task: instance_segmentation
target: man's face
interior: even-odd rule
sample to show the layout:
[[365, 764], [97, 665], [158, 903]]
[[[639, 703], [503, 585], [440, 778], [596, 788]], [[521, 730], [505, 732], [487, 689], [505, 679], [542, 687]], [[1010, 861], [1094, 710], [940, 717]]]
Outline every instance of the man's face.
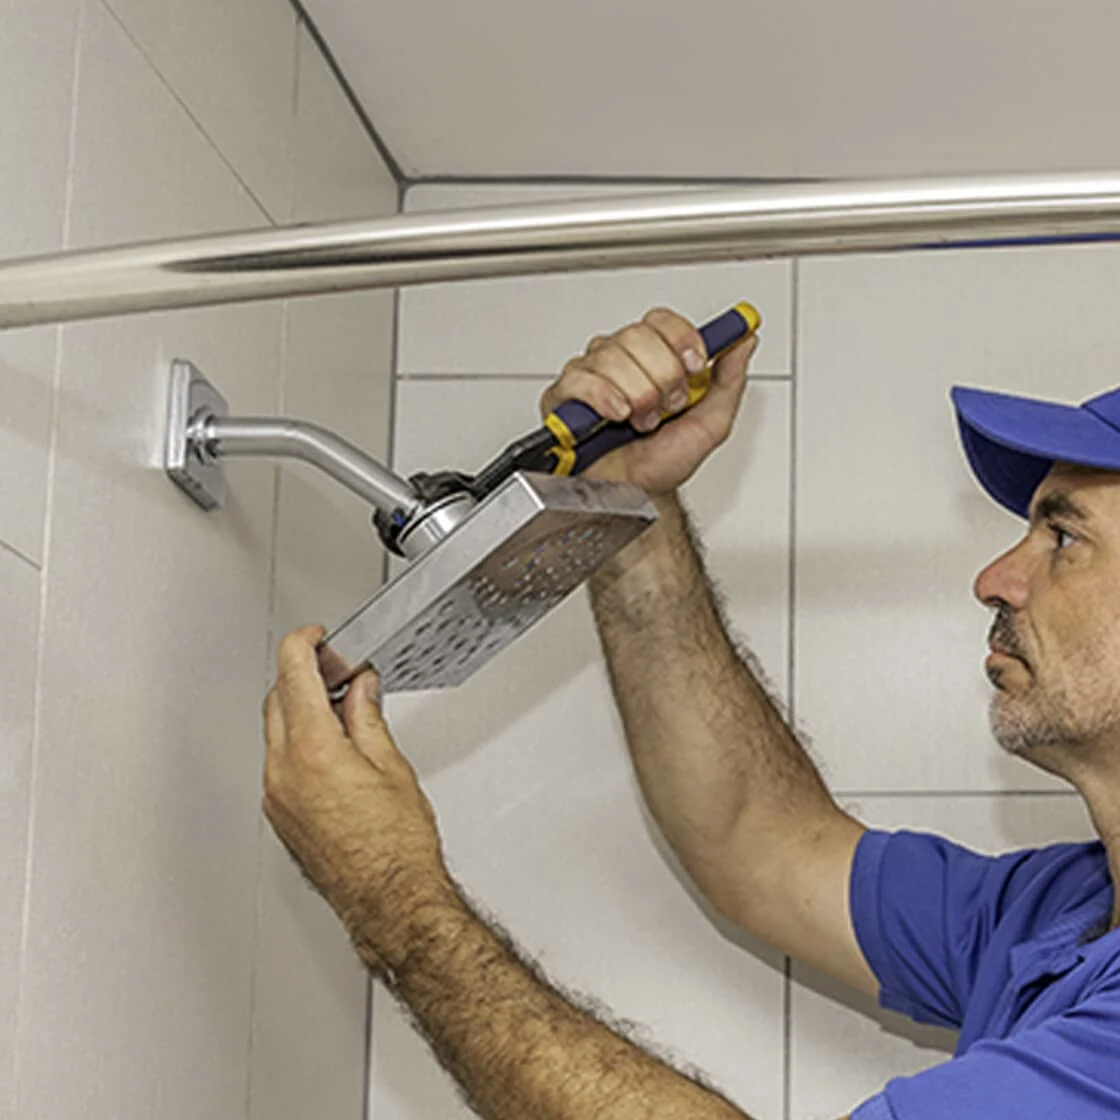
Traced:
[[1092, 748], [1120, 738], [1120, 474], [1056, 464], [1032, 500], [1028, 531], [1020, 543], [981, 571], [973, 588], [978, 599], [995, 610], [986, 672], [995, 688], [991, 711], [993, 732], [1000, 745], [1015, 755], [1051, 748]]

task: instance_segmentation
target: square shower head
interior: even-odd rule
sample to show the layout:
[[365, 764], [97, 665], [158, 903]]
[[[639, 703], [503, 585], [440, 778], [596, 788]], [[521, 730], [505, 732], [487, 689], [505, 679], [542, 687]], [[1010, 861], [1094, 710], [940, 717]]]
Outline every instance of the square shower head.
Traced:
[[488, 497], [445, 538], [412, 563], [326, 639], [321, 662], [328, 687], [335, 691], [369, 665], [379, 673], [384, 691], [395, 692], [450, 687], [463, 682], [594, 573], [597, 568], [657, 519], [656, 511], [645, 492], [626, 484], [518, 473]]

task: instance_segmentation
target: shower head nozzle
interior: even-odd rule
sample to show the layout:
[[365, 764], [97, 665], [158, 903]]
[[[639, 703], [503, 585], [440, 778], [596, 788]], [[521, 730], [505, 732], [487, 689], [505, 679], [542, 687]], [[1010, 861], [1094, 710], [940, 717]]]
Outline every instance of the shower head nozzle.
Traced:
[[625, 484], [517, 473], [470, 512], [449, 535], [418, 558], [326, 639], [320, 658], [328, 687], [337, 691], [367, 666], [378, 671], [385, 692], [444, 688], [462, 683], [587, 579], [597, 568], [656, 520], [656, 510], [642, 490]]

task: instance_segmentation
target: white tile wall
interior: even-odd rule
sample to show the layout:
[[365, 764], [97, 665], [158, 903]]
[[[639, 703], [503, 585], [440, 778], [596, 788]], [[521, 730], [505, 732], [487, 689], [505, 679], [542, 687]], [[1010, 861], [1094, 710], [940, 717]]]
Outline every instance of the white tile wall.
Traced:
[[281, 222], [288, 213], [291, 185], [288, 145], [292, 114], [296, 45], [296, 12], [288, 0], [240, 0], [235, 4], [212, 0], [105, 0], [189, 115], [198, 122], [239, 179], [243, 181], [272, 218]]
[[32, 5], [21, 0], [1, 0], [0, 5], [0, 72], [11, 95], [0, 100], [0, 141], [6, 156], [0, 162], [0, 196], [6, 200], [0, 220], [0, 251], [6, 257], [56, 250], [61, 242], [70, 133], [76, 34], [82, 0], [37, 0]]
[[[244, 310], [120, 320], [64, 330], [42, 658], [43, 698], [38, 738], [29, 916], [22, 988], [18, 1111], [21, 1116], [231, 1115], [244, 1104], [253, 933], [260, 761], [258, 718], [267, 620], [274, 475], [265, 464], [232, 469], [230, 508], [207, 518], [158, 471], [168, 360], [189, 355], [221, 385], [235, 405], [251, 412], [272, 411], [278, 382], [281, 308], [269, 304]], [[221, 223], [245, 225], [261, 219], [257, 210], [106, 11], [93, 3], [87, 12], [82, 49], [74, 181], [75, 238], [84, 242]], [[110, 160], [100, 134], [110, 119], [117, 129]], [[129, 168], [130, 191], [119, 191], [120, 167]]]
[[15, 1049], [26, 872], [27, 829], [30, 795], [35, 656], [38, 637], [40, 574], [36, 568], [7, 550], [0, 548], [0, 631], [4, 636], [3, 664], [0, 673], [0, 849], [4, 854], [0, 864], [0, 1116], [8, 1116], [14, 1104]]
[[[875, 1001], [855, 995], [823, 977], [795, 968], [792, 1006], [790, 1117], [794, 1120], [832, 1120], [879, 1091], [889, 1078], [917, 1073], [950, 1057], [956, 1038], [952, 1032], [915, 1025], [903, 1017], [877, 1008]], [[848, 803], [848, 808], [876, 827], [937, 832], [977, 850], [993, 853], [1054, 842], [1092, 838], [1093, 832], [1082, 802], [1072, 794], [995, 795], [963, 797], [875, 796]]]
[[35, 564], [41, 563], [46, 499], [54, 381], [57, 361], [58, 329], [53, 327], [14, 331], [0, 336], [0, 503], [0, 542]]
[[988, 500], [972, 480], [959, 448], [947, 391], [955, 381], [1080, 400], [1114, 381], [1120, 326], [1111, 309], [1120, 274], [1120, 253], [1110, 247], [1042, 251], [964, 252], [805, 262], [801, 269], [798, 380], [796, 699], [799, 717], [813, 733], [830, 778], [837, 789], [900, 791], [1054, 788], [1055, 783], [993, 748], [986, 723], [987, 686], [982, 669], [988, 614], [972, 600], [970, 586], [976, 571], [1018, 536], [1018, 523]]
[[[274, 466], [230, 464], [228, 508], [207, 516], [171, 485], [161, 471], [168, 362], [189, 356], [215, 380], [237, 412], [270, 414], [278, 407], [283, 373], [295, 407], [341, 427], [379, 455], [387, 448], [392, 299], [379, 296], [282, 304], [116, 319], [63, 331], [57, 409], [52, 409], [55, 331], [17, 332], [0, 340], [0, 616], [10, 651], [0, 687], [0, 848], [0, 1116], [104, 1118], [361, 1115], [365, 1061], [365, 979], [332, 921], [270, 846], [262, 853], [260, 708], [272, 628], [376, 585], [382, 563], [374, 542], [355, 540], [360, 511], [309, 495], [278, 508]], [[66, 194], [72, 195], [66, 243], [83, 246], [269, 224], [270, 219], [395, 210], [397, 192], [306, 33], [300, 37], [302, 87], [296, 104], [296, 13], [282, 0], [236, 6], [47, 0], [32, 5], [0, 1], [1, 138], [28, 157], [1, 165], [0, 256], [61, 246]], [[350, 550], [350, 558], [298, 552], [298, 526], [315, 512], [314, 529]], [[40, 704], [32, 740], [36, 666]], [[39, 561], [46, 594], [39, 622]]]
[[[583, 595], [579, 595], [455, 692], [390, 699], [389, 715], [399, 740], [417, 765], [437, 806], [451, 862], [467, 886], [564, 982], [606, 1001], [616, 1014], [647, 1025], [649, 1036], [707, 1071], [756, 1115], [777, 1116], [781, 1107], [781, 961], [759, 949], [747, 954], [717, 930], [694, 904], [653, 836], [639, 804]], [[714, 467], [698, 476], [689, 495], [699, 523], [709, 529], [713, 568], [726, 587], [732, 616], [751, 637], [779, 685], [785, 678], [788, 526], [789, 385], [770, 382], [753, 388], [751, 420], [721, 452], [722, 474]], [[480, 379], [404, 381], [398, 387], [396, 468], [402, 473], [451, 466], [472, 470], [537, 421], [536, 400], [547, 381]], [[378, 1120], [467, 1115], [406, 1024], [380, 990], [375, 998], [373, 1116]], [[749, 542], [731, 534], [735, 520], [749, 518], [754, 529]]]
[[[252, 1065], [251, 1117], [361, 1116], [365, 1086], [367, 994], [365, 975], [333, 913], [311, 892], [272, 833], [266, 829], [262, 864]], [[375, 292], [291, 302], [287, 308], [283, 414], [314, 421], [348, 437], [376, 458], [387, 460], [394, 304], [391, 292]], [[280, 469], [272, 644], [293, 627], [317, 620], [333, 626], [373, 593], [381, 580], [383, 551], [371, 528], [369, 507], [334, 482], [302, 465], [287, 464]], [[295, 221], [326, 220], [397, 212], [397, 185], [386, 172], [308, 34], [301, 31], [299, 85], [294, 141]]]
[[[765, 327], [753, 367], [756, 374], [783, 375], [790, 369], [790, 265], [783, 263], [731, 263], [726, 265], [614, 271], [594, 275], [568, 274], [413, 287], [402, 291], [399, 372], [405, 376], [464, 374], [553, 374], [595, 334], [609, 332], [637, 318], [651, 306], [669, 306], [701, 323], [744, 298], [755, 304], [764, 315]], [[408, 211], [436, 210], [517, 202], [554, 201], [558, 192], [536, 188], [425, 188], [412, 188], [405, 197]], [[575, 192], [569, 187], [563, 194], [583, 198], [612, 193], [600, 188]]]
[[[0, 98], [0, 145], [7, 156], [0, 160], [0, 258], [58, 250], [62, 240], [71, 119], [72, 92], [79, 0], [45, 0], [31, 4], [5, 0], [0, 5], [0, 74], [13, 95]], [[0, 335], [0, 540], [37, 563], [41, 558], [51, 414], [51, 394], [56, 358], [57, 330], [49, 327]]]

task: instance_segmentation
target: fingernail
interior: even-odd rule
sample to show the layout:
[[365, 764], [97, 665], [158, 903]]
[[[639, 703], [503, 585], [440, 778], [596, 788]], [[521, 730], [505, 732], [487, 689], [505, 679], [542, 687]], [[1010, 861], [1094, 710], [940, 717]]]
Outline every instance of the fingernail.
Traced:
[[645, 432], [649, 432], [656, 428], [660, 421], [660, 414], [655, 411], [641, 415], [632, 421], [635, 428], [640, 431]]
[[631, 411], [631, 407], [627, 399], [620, 394], [614, 394], [610, 396], [608, 403], [611, 418], [620, 421], [627, 419], [630, 415]]
[[688, 372], [694, 375], [699, 373], [704, 369], [706, 362], [700, 353], [696, 349], [688, 348], [682, 355], [685, 366]]
[[364, 679], [364, 690], [366, 698], [372, 703], [378, 704], [380, 696], [379, 680], [371, 674]]
[[688, 394], [683, 390], [678, 390], [671, 392], [667, 400], [667, 406], [670, 411], [677, 411], [683, 409], [688, 401]]

